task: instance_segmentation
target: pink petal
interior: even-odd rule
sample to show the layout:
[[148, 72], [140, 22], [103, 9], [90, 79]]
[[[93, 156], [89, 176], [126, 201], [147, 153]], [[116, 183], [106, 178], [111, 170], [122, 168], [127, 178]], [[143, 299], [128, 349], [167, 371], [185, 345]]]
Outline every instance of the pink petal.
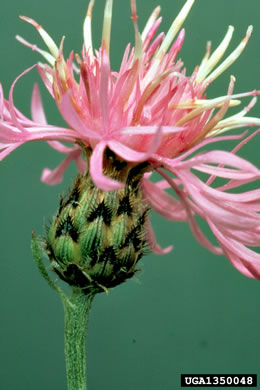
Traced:
[[87, 166], [86, 161], [83, 160], [81, 156], [81, 151], [78, 156], [75, 158], [75, 162], [77, 166], [79, 172], [82, 173], [85, 171]]
[[135, 136], [136, 135], [152, 135], [154, 136], [158, 132], [159, 126], [161, 131], [164, 135], [176, 134], [186, 132], [184, 131], [188, 129], [184, 127], [172, 126], [161, 126], [155, 125], [153, 126], [131, 126], [125, 127], [119, 130], [119, 134], [124, 136], [127, 135]]
[[[249, 215], [242, 215], [238, 212], [234, 213], [234, 208], [232, 211], [228, 211], [228, 206], [226, 206], [224, 202], [218, 205], [218, 203], [208, 197], [206, 191], [202, 192], [201, 188], [204, 184], [193, 175], [189, 172], [180, 176], [184, 187], [197, 206], [200, 211], [200, 215], [204, 218], [207, 216], [213, 220], [217, 223], [221, 223], [231, 228], [236, 228], [237, 225], [241, 226], [245, 229], [256, 227], [255, 226], [260, 223], [260, 217]], [[227, 194], [231, 197], [234, 194]], [[221, 196], [228, 195], [224, 193]], [[207, 189], [210, 191], [211, 189]]]
[[110, 69], [109, 63], [109, 59], [105, 49], [103, 47], [102, 52], [102, 62], [100, 71], [101, 75], [100, 85], [99, 96], [100, 106], [102, 119], [104, 135], [108, 133], [108, 127], [109, 107], [108, 88]]
[[38, 126], [40, 127], [35, 127], [30, 129], [30, 130], [31, 131], [26, 134], [26, 140], [29, 141], [34, 141], [39, 140], [43, 141], [56, 140], [67, 142], [75, 143], [76, 139], [77, 140], [75, 132], [71, 130], [65, 128], [53, 127], [50, 126], [46, 127]]
[[14, 81], [11, 86], [9, 93], [9, 101], [10, 105], [9, 106], [10, 112], [13, 122], [18, 129], [25, 133], [26, 131], [24, 128], [17, 119], [17, 117], [15, 113], [15, 108], [13, 102], [13, 91], [16, 84], [19, 79], [26, 74], [36, 67], [36, 65], [33, 65], [20, 74]]
[[4, 95], [2, 85], [0, 82], [0, 116], [3, 115], [4, 107]]
[[72, 158], [69, 154], [63, 161], [56, 169], [52, 170], [45, 168], [44, 169], [41, 176], [41, 181], [49, 185], [54, 185], [62, 182], [64, 174], [65, 171], [72, 160]]
[[15, 127], [14, 127], [11, 125], [6, 121], [1, 121], [0, 119], [0, 142], [3, 143], [9, 143], [22, 141], [25, 142], [27, 138], [27, 133], [23, 132], [21, 132]]
[[5, 147], [2, 151], [2, 147], [0, 143], [0, 160], [1, 161], [14, 150], [24, 143], [25, 142], [18, 142], [10, 146]]
[[[57, 141], [49, 141], [47, 142], [49, 146], [50, 146], [54, 149], [60, 152], [61, 153], [69, 153], [73, 150], [74, 150], [75, 147], [72, 148], [64, 145], [61, 142]], [[76, 147], [78, 147], [77, 145]]]
[[[230, 140], [235, 140], [243, 138], [248, 132], [249, 131], [245, 131], [239, 135], [227, 136], [221, 136], [214, 138], [208, 138], [202, 141], [198, 144], [191, 148], [186, 152], [183, 153], [179, 156], [174, 158], [174, 163], [176, 163], [181, 160], [183, 160], [190, 155], [194, 153], [199, 149], [200, 149], [205, 146], [216, 142]], [[172, 161], [173, 160], [164, 158], [164, 162], [167, 163], [169, 163], [171, 166]]]
[[[176, 163], [174, 159], [171, 164], [176, 168], [180, 167], [183, 168], [191, 168], [197, 169], [197, 164], [210, 163], [221, 164], [243, 170], [247, 172], [254, 173], [255, 175], [259, 175], [260, 171], [252, 164], [246, 160], [230, 152], [217, 150], [206, 153], [201, 153], [187, 161], [178, 162]], [[200, 167], [200, 165], [198, 170], [204, 171], [202, 172], [207, 172], [207, 166]], [[225, 168], [221, 171], [222, 167], [219, 171], [219, 168], [215, 167], [216, 172], [225, 172]], [[208, 167], [210, 174], [214, 167]], [[229, 177], [221, 173], [224, 175], [220, 177]]]
[[154, 54], [163, 41], [165, 37], [165, 34], [162, 32], [156, 37], [150, 46], [145, 54], [145, 61], [147, 61], [148, 62]]
[[47, 65], [37, 64], [37, 69], [44, 84], [46, 88], [52, 97], [54, 98], [54, 94], [51, 81], [49, 79], [47, 76], [47, 72], [48, 73], [51, 75], [52, 75], [52, 71], [50, 69]]
[[92, 179], [96, 186], [104, 190], [111, 191], [119, 189], [124, 187], [124, 184], [120, 183], [119, 182], [108, 177], [103, 174], [103, 153], [107, 146], [107, 142], [105, 141], [100, 141], [95, 147], [92, 153], [90, 160], [90, 172]]
[[166, 254], [173, 250], [173, 246], [169, 246], [166, 248], [161, 248], [157, 242], [156, 243], [155, 235], [153, 230], [152, 225], [149, 219], [148, 218], [146, 222], [147, 234], [147, 238], [148, 244], [154, 253], [159, 254]]
[[185, 194], [163, 170], [159, 169], [158, 168], [158, 173], [167, 180], [170, 185], [176, 193], [183, 205], [186, 211], [188, 219], [189, 224], [193, 234], [200, 244], [202, 245], [212, 252], [216, 254], [222, 254], [222, 252], [221, 248], [215, 246], [210, 243], [210, 242], [202, 232], [196, 222], [193, 216], [193, 211], [190, 204], [187, 199]]
[[44, 111], [38, 85], [35, 82], [33, 89], [31, 104], [31, 112], [32, 118], [34, 121], [44, 125], [48, 124], [47, 123], [47, 122]]
[[178, 171], [177, 175], [181, 174], [181, 180], [191, 186], [191, 184], [197, 188], [200, 193], [205, 194], [212, 199], [215, 199], [219, 201], [242, 202], [247, 202], [259, 199], [259, 190], [249, 191], [242, 193], [229, 193], [221, 191], [222, 190], [212, 188], [200, 180], [193, 174], [187, 170], [183, 171]]
[[79, 137], [77, 137], [86, 141], [84, 142], [88, 142], [88, 137], [90, 137], [94, 139], [99, 139], [102, 137], [98, 133], [89, 129], [76, 111], [71, 101], [71, 94], [68, 92], [61, 97], [61, 100], [59, 106], [62, 115], [65, 120], [73, 129], [79, 133]]
[[246, 262], [241, 261], [241, 259], [237, 256], [236, 256], [231, 252], [225, 249], [224, 248], [224, 253], [227, 258], [236, 269], [243, 274], [248, 277], [253, 278], [260, 280], [260, 277], [257, 278], [253, 275], [257, 272], [250, 272], [249, 269], [249, 264]]
[[[209, 225], [211, 228], [216, 237], [220, 242], [223, 246], [233, 253], [246, 261], [248, 261], [259, 266], [260, 268], [260, 254], [255, 252], [252, 250], [246, 247], [243, 243], [236, 240], [232, 239], [229, 237], [227, 238], [215, 224], [210, 221], [208, 221]], [[259, 234], [258, 241], [256, 244], [259, 244], [260, 239], [260, 235]]]
[[[256, 253], [251, 250], [247, 248], [241, 243], [237, 242], [231, 238], [227, 239], [221, 232], [213, 223], [209, 222], [210, 226], [212, 230], [223, 247], [225, 253], [234, 266], [241, 272], [247, 276], [256, 278], [256, 279], [260, 280], [260, 254]], [[259, 243], [259, 237], [258, 239], [258, 245]]]
[[150, 45], [151, 41], [156, 33], [162, 21], [162, 17], [159, 17], [153, 24], [149, 30], [144, 40], [144, 42], [143, 49], [145, 53], [149, 46]]
[[143, 153], [144, 152], [138, 152], [122, 144], [122, 143], [115, 140], [108, 141], [108, 145], [110, 148], [112, 150], [119, 156], [129, 161], [135, 162], [139, 162], [147, 160], [151, 157], [153, 153], [155, 153], [159, 146], [162, 138], [162, 130], [160, 126], [158, 126], [158, 128], [156, 132], [153, 137], [151, 146], [150, 147], [147, 152]]
[[145, 198], [156, 212], [168, 220], [181, 221], [187, 220], [187, 216], [186, 211], [181, 202], [176, 200], [175, 198], [164, 191], [156, 184], [151, 182], [144, 178], [142, 181], [142, 186]]

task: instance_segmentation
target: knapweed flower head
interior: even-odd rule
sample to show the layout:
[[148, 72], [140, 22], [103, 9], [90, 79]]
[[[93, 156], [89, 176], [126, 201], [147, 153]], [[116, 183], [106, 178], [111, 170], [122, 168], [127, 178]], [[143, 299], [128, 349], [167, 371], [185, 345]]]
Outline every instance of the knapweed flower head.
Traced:
[[[58, 45], [38, 23], [27, 17], [20, 17], [35, 27], [49, 50], [45, 51], [17, 36], [18, 40], [40, 53], [47, 62], [36, 65], [43, 82], [69, 127], [63, 128], [47, 124], [38, 88], [34, 86], [31, 105], [33, 119], [28, 119], [13, 104], [13, 89], [18, 79], [31, 69], [27, 70], [15, 80], [10, 90], [9, 99], [5, 100], [1, 90], [0, 103], [0, 158], [2, 159], [23, 143], [35, 140], [45, 140], [56, 150], [68, 156], [54, 171], [45, 167], [41, 179], [48, 184], [56, 184], [62, 180], [64, 172], [71, 161], [75, 161], [81, 173], [86, 169], [87, 162], [90, 183], [104, 192], [111, 192], [134, 186], [132, 178], [129, 182], [129, 174], [136, 167], [140, 167], [135, 172], [141, 189], [143, 206], [141, 213], [145, 214], [145, 222], [148, 243], [155, 253], [168, 253], [172, 247], [162, 249], [156, 242], [147, 215], [148, 206], [167, 219], [174, 221], [187, 221], [196, 239], [205, 247], [216, 254], [224, 254], [239, 271], [250, 277], [260, 279], [260, 255], [249, 248], [259, 246], [260, 240], [260, 190], [228, 191], [259, 179], [260, 171], [252, 164], [236, 154], [241, 147], [259, 132], [223, 135], [231, 130], [249, 126], [260, 126], [260, 119], [246, 116], [256, 102], [257, 91], [234, 94], [235, 79], [232, 75], [225, 95], [211, 99], [206, 98], [206, 90], [240, 55], [246, 46], [252, 32], [252, 25], [248, 29], [240, 44], [223, 59], [235, 29], [230, 25], [221, 43], [211, 53], [211, 44], [207, 43], [205, 57], [189, 76], [179, 55], [184, 41], [185, 32], [182, 26], [195, 0], [187, 0], [166, 34], [157, 32], [161, 22], [160, 7], [154, 9], [141, 34], [138, 26], [135, 0], [130, 0], [135, 39], [135, 46], [127, 45], [118, 71], [111, 70], [109, 52], [113, 0], [106, 0], [101, 47], [97, 51], [92, 47], [91, 24], [94, 1], [90, 0], [83, 28], [84, 40], [81, 55], [72, 52], [66, 60], [63, 54], [64, 37]], [[211, 243], [198, 226], [196, 215], [205, 220], [216, 237], [218, 245]], [[249, 96], [253, 98], [246, 107], [231, 116], [227, 116], [228, 108], [241, 104], [239, 99]], [[239, 143], [233, 151], [227, 152], [219, 149], [220, 141], [237, 139]], [[129, 203], [118, 203], [116, 207], [126, 214], [133, 205]], [[100, 212], [111, 218], [102, 194]], [[163, 178], [155, 183], [149, 179], [154, 170]], [[66, 221], [67, 227], [55, 226], [55, 233], [74, 228]], [[203, 151], [202, 147], [219, 142], [213, 151]], [[226, 179], [222, 186], [213, 186], [215, 178]], [[198, 171], [208, 175], [207, 180], [203, 181], [197, 176]], [[176, 195], [172, 196], [166, 190], [171, 187]], [[72, 143], [72, 148], [61, 142]], [[139, 225], [135, 221], [134, 230]], [[74, 195], [70, 195], [75, 202]]]

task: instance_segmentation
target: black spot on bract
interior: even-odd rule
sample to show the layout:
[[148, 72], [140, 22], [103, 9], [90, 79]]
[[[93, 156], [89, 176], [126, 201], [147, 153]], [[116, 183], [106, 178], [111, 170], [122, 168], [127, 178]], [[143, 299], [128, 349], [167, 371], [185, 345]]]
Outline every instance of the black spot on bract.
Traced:
[[108, 148], [107, 148], [105, 152], [105, 157], [110, 160], [112, 161], [112, 166], [115, 170], [119, 172], [126, 167], [128, 163], [126, 161], [120, 160], [116, 157], [116, 155], [113, 151]]
[[115, 154], [111, 149], [107, 148], [105, 150], [104, 156], [105, 154], [105, 158], [114, 160], [115, 158], [116, 160], [116, 156]]
[[118, 274], [117, 274], [116, 278], [110, 280], [109, 283], [108, 287], [112, 288], [120, 284], [125, 282], [128, 279], [133, 277], [135, 273], [135, 271], [131, 271], [130, 273], [129, 270], [126, 274], [126, 272], [122, 272]]
[[121, 264], [128, 269], [129, 268], [131, 268], [133, 264], [135, 256], [135, 252], [133, 249], [131, 252], [121, 258]]
[[72, 191], [70, 195], [69, 196], [68, 200], [66, 201], [65, 206], [69, 204], [70, 204], [75, 208], [78, 204], [79, 199], [80, 197], [80, 193], [78, 188], [76, 186]]
[[139, 250], [145, 247], [146, 243], [146, 241], [143, 235], [143, 226], [145, 222], [146, 217], [149, 210], [147, 208], [143, 213], [138, 219], [137, 225], [134, 227], [132, 229], [128, 234], [126, 237], [125, 241], [122, 245], [121, 247], [124, 247], [130, 245], [128, 244], [132, 244], [136, 250]]
[[87, 219], [88, 222], [92, 222], [96, 219], [101, 217], [106, 225], [110, 225], [112, 217], [112, 212], [110, 208], [102, 201], [89, 215]]
[[142, 250], [141, 249], [137, 256], [136, 260], [136, 264], [144, 255], [144, 251]]
[[88, 279], [86, 277], [79, 268], [76, 264], [70, 264], [64, 272], [63, 278], [71, 285], [76, 286], [82, 288], [86, 287], [89, 283]]
[[59, 277], [59, 278], [65, 282], [69, 283], [70, 284], [66, 278], [67, 277], [64, 277], [61, 271], [54, 267], [53, 270]]
[[61, 212], [63, 207], [64, 207], [64, 197], [62, 194], [60, 197], [59, 207], [57, 215], [60, 215]]
[[100, 240], [97, 235], [95, 235], [92, 240], [90, 244], [87, 248], [82, 248], [82, 253], [85, 259], [90, 259], [90, 265], [93, 266], [97, 263], [98, 259], [99, 253]]
[[113, 162], [113, 168], [115, 168], [115, 170], [119, 172], [124, 169], [127, 165], [127, 162], [125, 161], [121, 161], [117, 159], [116, 158]]
[[143, 213], [138, 219], [137, 225], [129, 232], [127, 236], [125, 241], [124, 246], [126, 246], [132, 243], [135, 249], [138, 250], [142, 249], [146, 246], [146, 241], [143, 235], [142, 230], [143, 232], [143, 227], [148, 212], [148, 208]]
[[[105, 279], [99, 279], [102, 278], [105, 271], [106, 266], [108, 263], [111, 264], [116, 264], [116, 262], [117, 258], [113, 247], [111, 246], [108, 247], [106, 247], [99, 257], [98, 262], [99, 263], [103, 265], [100, 273], [98, 276], [98, 280], [102, 283], [103, 281], [104, 283], [107, 278], [105, 275], [104, 278]], [[108, 275], [108, 279], [111, 279], [111, 274], [109, 277]]]
[[131, 182], [131, 189], [135, 195], [136, 195], [139, 189], [140, 179], [136, 179], [136, 180]]
[[106, 263], [108, 262], [112, 264], [115, 264], [117, 260], [117, 257], [114, 249], [113, 246], [108, 246], [110, 247], [106, 247], [99, 257], [98, 262], [99, 263]]
[[149, 211], [148, 207], [138, 219], [138, 221], [137, 225], [140, 226], [140, 225], [144, 225], [146, 218], [149, 212]]
[[71, 191], [67, 197], [67, 198], [64, 202], [63, 200], [64, 207], [68, 205], [69, 204], [71, 204], [73, 208], [77, 207], [78, 203], [80, 199], [80, 195], [81, 195], [79, 188], [81, 181], [81, 177], [82, 176], [78, 175], [74, 183], [74, 186]]
[[139, 182], [142, 176], [142, 175], [139, 174], [150, 164], [148, 162], [144, 162], [137, 165], [131, 169], [128, 175], [127, 183], [130, 184], [134, 184], [132, 183], [136, 181]]
[[129, 216], [133, 215], [132, 214], [132, 205], [131, 207], [129, 196], [126, 195], [125, 197], [121, 199], [117, 212], [117, 214], [118, 216], [124, 213], [125, 213]]
[[56, 238], [61, 236], [62, 235], [66, 235], [66, 234], [70, 236], [74, 242], [77, 242], [79, 236], [77, 231], [73, 224], [70, 216], [68, 216], [58, 227], [56, 231]]
[[124, 246], [128, 246], [131, 242], [132, 243], [135, 249], [139, 249], [143, 245], [143, 241], [140, 237], [140, 228], [138, 227], [136, 227], [132, 229], [128, 234], [125, 241]]

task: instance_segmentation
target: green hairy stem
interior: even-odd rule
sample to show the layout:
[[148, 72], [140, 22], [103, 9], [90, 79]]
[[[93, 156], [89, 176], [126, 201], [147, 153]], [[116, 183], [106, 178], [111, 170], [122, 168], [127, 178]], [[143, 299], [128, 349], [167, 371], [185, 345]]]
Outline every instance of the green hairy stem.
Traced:
[[68, 390], [87, 390], [86, 365], [86, 340], [88, 321], [91, 304], [93, 299], [93, 295], [85, 295], [78, 289], [74, 289], [70, 298], [63, 301], [65, 314], [65, 355], [67, 376]]

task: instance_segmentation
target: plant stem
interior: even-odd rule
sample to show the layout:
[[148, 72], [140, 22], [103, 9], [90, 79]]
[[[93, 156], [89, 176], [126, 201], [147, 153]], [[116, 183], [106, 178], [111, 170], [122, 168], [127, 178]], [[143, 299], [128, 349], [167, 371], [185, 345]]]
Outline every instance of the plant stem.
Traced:
[[65, 313], [65, 354], [68, 390], [87, 390], [86, 365], [86, 342], [87, 328], [90, 309], [93, 298], [93, 295], [84, 295], [80, 289], [73, 289], [71, 297], [66, 299], [62, 299]]

